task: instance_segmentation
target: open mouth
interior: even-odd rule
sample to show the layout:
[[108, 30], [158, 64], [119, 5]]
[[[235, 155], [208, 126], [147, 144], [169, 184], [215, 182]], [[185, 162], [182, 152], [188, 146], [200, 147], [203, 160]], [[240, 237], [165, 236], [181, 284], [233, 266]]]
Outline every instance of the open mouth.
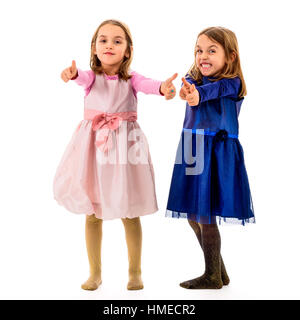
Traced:
[[200, 64], [203, 69], [209, 69], [212, 65], [211, 64], [203, 63], [201, 64]]

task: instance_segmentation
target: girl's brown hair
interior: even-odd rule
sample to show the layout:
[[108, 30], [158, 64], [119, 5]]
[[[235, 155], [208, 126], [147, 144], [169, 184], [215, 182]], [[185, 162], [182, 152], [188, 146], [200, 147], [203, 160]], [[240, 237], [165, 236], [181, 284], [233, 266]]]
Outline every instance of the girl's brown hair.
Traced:
[[129, 73], [129, 68], [132, 61], [132, 51], [131, 49], [133, 45], [132, 37], [129, 29], [127, 25], [120, 21], [109, 19], [111, 20], [106, 20], [99, 25], [93, 36], [91, 43], [90, 68], [97, 74], [101, 74], [104, 72], [101, 63], [94, 51], [98, 34], [99, 29], [103, 26], [107, 24], [114, 25], [120, 27], [124, 31], [126, 39], [127, 45], [126, 52], [129, 56], [128, 59], [125, 55], [121, 65], [118, 72], [119, 79], [126, 81], [132, 77]]
[[[198, 34], [197, 39], [202, 35], [205, 35], [212, 40], [220, 44], [223, 48], [225, 52], [225, 59], [226, 61], [223, 69], [210, 80], [217, 81], [223, 78], [230, 78], [239, 77], [241, 81], [241, 89], [238, 97], [244, 97], [247, 93], [246, 86], [241, 67], [237, 39], [235, 35], [231, 30], [221, 27], [210, 27], [205, 29]], [[196, 60], [193, 64], [187, 73], [195, 80], [200, 83], [202, 83], [202, 75], [199, 69], [196, 64]], [[195, 59], [197, 53], [195, 47]]]

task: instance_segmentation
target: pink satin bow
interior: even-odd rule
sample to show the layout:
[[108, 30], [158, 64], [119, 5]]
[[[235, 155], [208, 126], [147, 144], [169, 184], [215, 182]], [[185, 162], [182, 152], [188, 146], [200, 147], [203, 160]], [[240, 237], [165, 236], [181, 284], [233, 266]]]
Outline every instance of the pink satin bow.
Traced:
[[96, 131], [100, 129], [99, 133], [97, 134], [96, 145], [101, 151], [106, 152], [112, 147], [113, 143], [112, 144], [112, 139], [109, 133], [111, 129], [112, 130], [116, 130], [121, 125], [123, 118], [117, 115], [111, 115], [104, 113], [102, 113], [97, 115], [93, 118], [92, 127], [94, 131]]

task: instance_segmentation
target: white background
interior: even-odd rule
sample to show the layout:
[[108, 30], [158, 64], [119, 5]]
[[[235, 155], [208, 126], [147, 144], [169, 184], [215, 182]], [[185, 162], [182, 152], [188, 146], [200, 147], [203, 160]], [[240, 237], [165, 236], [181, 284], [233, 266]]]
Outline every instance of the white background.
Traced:
[[[2, 1], [0, 7], [1, 57], [0, 61], [1, 83], [1, 140], [0, 193], [1, 197], [0, 238], [0, 299], [283, 299], [299, 299], [300, 271], [299, 246], [300, 242], [299, 175], [299, 36], [300, 24], [295, 1], [145, 1], [74, 1]], [[163, 81], [177, 71], [182, 77], [193, 62], [193, 50], [197, 35], [203, 29], [209, 26], [220, 25], [233, 30], [238, 37], [242, 65], [248, 92], [240, 113], [240, 141], [243, 145], [257, 223], [249, 226], [220, 226], [222, 241], [222, 254], [232, 283], [221, 290], [202, 290], [190, 291], [179, 287], [179, 282], [201, 275], [204, 270], [203, 255], [192, 230], [185, 219], [164, 218], [175, 154], [184, 118], [185, 106], [178, 96], [170, 102], [160, 97], [139, 94], [138, 120], [148, 140], [154, 165], [159, 212], [142, 218], [143, 234], [143, 270], [144, 290], [127, 292], [127, 251], [123, 227], [120, 219], [103, 223], [103, 285], [95, 292], [86, 292], [79, 287], [89, 275], [84, 235], [85, 215], [74, 215], [56, 203], [52, 194], [52, 184], [55, 171], [63, 152], [83, 114], [83, 91], [73, 83], [65, 84], [60, 78], [61, 71], [75, 59], [80, 68], [89, 69], [90, 42], [93, 34], [100, 22], [110, 18], [120, 19], [129, 25], [134, 39], [134, 59], [131, 68], [146, 76]], [[179, 77], [174, 83], [180, 89]]]

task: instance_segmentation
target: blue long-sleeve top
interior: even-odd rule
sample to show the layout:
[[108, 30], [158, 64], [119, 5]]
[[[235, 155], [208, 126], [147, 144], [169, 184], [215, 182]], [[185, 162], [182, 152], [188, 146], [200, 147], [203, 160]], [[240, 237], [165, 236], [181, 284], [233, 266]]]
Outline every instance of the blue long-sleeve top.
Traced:
[[229, 134], [238, 135], [238, 117], [243, 98], [238, 98], [241, 86], [241, 80], [237, 77], [230, 79], [222, 79], [218, 81], [213, 81], [209, 80], [209, 77], [203, 77], [203, 81], [200, 86], [194, 79], [187, 77], [186, 79], [189, 83], [194, 84], [200, 95], [200, 103], [196, 106], [190, 106], [186, 103], [186, 112], [183, 127], [190, 129], [203, 129], [206, 131], [218, 131], [222, 129], [227, 131]]

